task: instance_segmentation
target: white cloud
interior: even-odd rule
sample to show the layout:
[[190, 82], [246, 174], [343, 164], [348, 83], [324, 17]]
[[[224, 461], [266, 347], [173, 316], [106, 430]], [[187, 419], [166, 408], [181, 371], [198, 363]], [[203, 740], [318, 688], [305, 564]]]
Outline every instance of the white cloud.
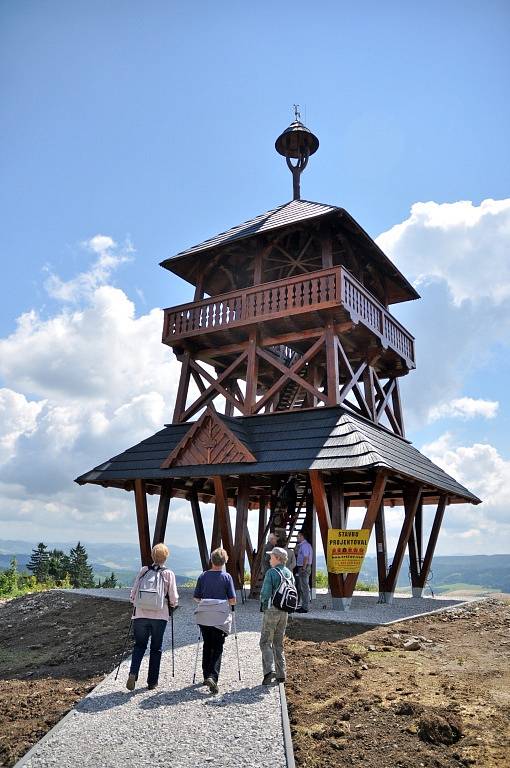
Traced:
[[465, 397], [454, 399], [448, 402], [440, 404], [431, 408], [429, 414], [429, 421], [436, 421], [443, 418], [449, 418], [466, 420], [480, 417], [488, 419], [492, 419], [496, 417], [498, 411], [499, 405], [498, 401], [493, 401]]
[[467, 300], [481, 302], [487, 299], [497, 304], [510, 298], [510, 260], [508, 256], [508, 244], [510, 236], [510, 199], [498, 200], [486, 199], [478, 207], [469, 201], [439, 204], [434, 202], [416, 203], [412, 206], [410, 218], [377, 237], [377, 242], [410, 278], [419, 285], [431, 278], [446, 280], [456, 306]]
[[[510, 260], [507, 255], [510, 230], [510, 199], [500, 201], [485, 200], [478, 206], [466, 201], [441, 204], [431, 202], [414, 204], [408, 219], [378, 237], [377, 242], [408, 278], [416, 283], [423, 298], [417, 301], [394, 306], [391, 310], [416, 337], [417, 369], [403, 380], [404, 409], [408, 424], [413, 430], [437, 418], [442, 408], [453, 401], [471, 399], [465, 389], [466, 378], [494, 360], [496, 346], [508, 347], [510, 335]], [[458, 408], [443, 414], [459, 418], [461, 414]], [[464, 416], [468, 416], [467, 407], [459, 406]]]
[[23, 435], [32, 435], [36, 429], [38, 417], [44, 407], [44, 402], [29, 402], [24, 395], [3, 387], [0, 391], [0, 462], [6, 461], [15, 455], [17, 441]]
[[455, 552], [503, 553], [510, 550], [510, 462], [503, 457], [494, 446], [486, 443], [475, 443], [471, 445], [457, 445], [454, 436], [450, 433], [444, 433], [431, 443], [423, 445], [421, 449], [424, 454], [482, 499], [482, 504], [474, 506], [466, 504], [448, 506], [442, 533], [442, 549], [450, 553]]
[[[35, 536], [35, 530], [53, 532], [53, 538], [65, 538], [66, 531], [78, 529], [91, 540], [133, 538], [135, 525], [132, 494], [79, 487], [73, 483], [74, 478], [151, 434], [171, 420], [180, 366], [170, 349], [161, 343], [162, 313], [158, 308], [137, 317], [133, 302], [119, 289], [103, 283], [124, 258], [111, 252], [117, 247], [111, 238], [101, 235], [90, 239], [89, 250], [99, 257], [87, 272], [64, 284], [59, 295], [62, 305], [51, 317], [43, 318], [34, 310], [20, 316], [14, 333], [0, 340], [0, 375], [7, 386], [0, 391], [0, 518], [21, 538]], [[76, 305], [68, 309], [67, 302], [72, 298]]]
[[49, 295], [53, 298], [63, 302], [74, 303], [91, 295], [94, 290], [107, 283], [115, 269], [123, 263], [131, 260], [134, 250], [129, 240], [121, 247], [109, 236], [97, 235], [89, 240], [82, 243], [82, 247], [97, 255], [97, 259], [88, 270], [67, 281], [63, 281], [58, 275], [51, 273], [45, 283], [45, 287]]

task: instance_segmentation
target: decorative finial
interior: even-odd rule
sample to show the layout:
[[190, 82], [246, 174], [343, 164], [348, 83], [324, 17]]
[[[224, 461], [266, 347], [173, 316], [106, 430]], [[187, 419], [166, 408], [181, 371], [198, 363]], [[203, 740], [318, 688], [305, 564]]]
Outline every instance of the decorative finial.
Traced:
[[[293, 200], [300, 200], [300, 176], [306, 167], [309, 157], [316, 152], [319, 146], [319, 140], [312, 132], [301, 123], [301, 116], [298, 104], [293, 104], [294, 109], [295, 119], [291, 124], [278, 138], [275, 143], [275, 147], [278, 153], [286, 158], [287, 165], [293, 176]], [[291, 158], [297, 161], [295, 165], [292, 164]]]

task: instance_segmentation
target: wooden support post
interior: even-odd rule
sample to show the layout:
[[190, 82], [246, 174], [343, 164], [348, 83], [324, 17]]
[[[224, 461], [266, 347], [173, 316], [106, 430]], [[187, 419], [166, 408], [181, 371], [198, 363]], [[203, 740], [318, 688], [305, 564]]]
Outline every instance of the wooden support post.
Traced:
[[219, 525], [221, 533], [222, 545], [229, 557], [226, 567], [227, 572], [232, 576], [236, 588], [239, 588], [237, 582], [237, 573], [229, 509], [227, 496], [224, 478], [220, 476], [214, 476], [215, 500], [215, 504], [218, 515]]
[[395, 380], [395, 385], [392, 392], [392, 400], [393, 410], [394, 416], [399, 426], [401, 436], [405, 438], [405, 432], [402, 408], [400, 394], [399, 385], [399, 381], [397, 377]]
[[142, 565], [147, 566], [151, 565], [152, 561], [148, 516], [145, 481], [141, 479], [135, 479], [134, 484], [135, 501], [138, 531], [141, 559]]
[[255, 412], [257, 388], [258, 370], [257, 344], [258, 340], [256, 331], [251, 331], [249, 338], [248, 353], [246, 379], [245, 414], [251, 414]]
[[240, 478], [237, 500], [236, 511], [236, 521], [234, 547], [236, 564], [239, 582], [239, 588], [242, 588], [244, 581], [244, 569], [246, 546], [246, 539], [248, 519], [249, 497], [249, 477], [245, 476]]
[[210, 550], [211, 552], [221, 546], [221, 532], [219, 518], [219, 514], [217, 505], [215, 505], [215, 509], [213, 519], [212, 531], [211, 540], [211, 545]]
[[364, 396], [368, 407], [371, 413], [371, 417], [373, 421], [376, 421], [376, 413], [377, 413], [375, 401], [375, 396], [373, 374], [373, 368], [369, 365], [363, 372]]
[[423, 589], [426, 583], [430, 569], [431, 564], [443, 518], [448, 499], [446, 495], [442, 495], [439, 500], [426, 550], [421, 569], [420, 580], [418, 586]]
[[384, 503], [381, 504], [375, 523], [376, 551], [377, 559], [378, 581], [380, 596], [384, 591], [384, 587], [388, 569], [387, 562], [387, 546], [386, 535], [385, 516]]
[[339, 385], [339, 371], [337, 347], [335, 333], [332, 322], [329, 322], [326, 327], [325, 338], [327, 370], [327, 391], [328, 405], [335, 405], [339, 403], [340, 396]]
[[185, 410], [191, 372], [190, 363], [190, 352], [186, 352], [182, 355], [181, 362], [181, 370], [173, 417], [173, 423], [179, 423]]
[[416, 485], [405, 491], [403, 495], [404, 501], [405, 515], [401, 531], [391, 566], [385, 581], [384, 591], [387, 602], [391, 602], [404, 556], [404, 554], [412, 529], [416, 512], [420, 499], [422, 489], [420, 485]]
[[[320, 530], [325, 555], [327, 556], [328, 529], [332, 527], [331, 520], [323, 478], [321, 472], [317, 470], [310, 470], [309, 474], [314, 503]], [[328, 572], [328, 577], [332, 598], [336, 599], [344, 597], [343, 580], [340, 574], [333, 574]]]
[[[423, 508], [421, 500], [417, 507], [409, 539], [408, 546], [410, 568], [411, 582], [413, 592], [412, 596], [421, 596], [420, 578], [422, 557], [422, 530]], [[416, 590], [420, 591], [419, 595], [417, 594]]]
[[267, 519], [266, 508], [266, 498], [264, 494], [259, 495], [259, 508], [258, 525], [257, 550], [263, 537], [263, 533], [266, 526]]
[[322, 224], [321, 229], [321, 237], [322, 255], [321, 253], [322, 268], [327, 268], [333, 266], [332, 252], [332, 243], [331, 230], [329, 225]]
[[248, 527], [246, 529], [246, 554], [248, 561], [250, 570], [250, 574], [253, 567], [254, 557], [253, 551], [253, 546], [250, 535]]
[[172, 496], [172, 487], [171, 483], [163, 482], [161, 488], [159, 503], [153, 538], [153, 545], [164, 542], [170, 503]]
[[331, 480], [331, 518], [332, 528], [342, 529], [344, 527], [345, 513], [345, 505], [344, 488], [340, 475], [332, 475]]
[[[387, 476], [383, 471], [379, 471], [376, 476], [371, 497], [367, 508], [361, 528], [369, 530], [369, 537], [378, 515], [380, 508], [383, 503], [384, 493], [387, 482]], [[359, 574], [359, 573], [351, 573], [346, 576], [344, 582], [345, 597], [351, 599]]]
[[210, 556], [207, 546], [202, 517], [199, 502], [197, 490], [194, 485], [190, 494], [190, 501], [195, 529], [202, 567], [204, 571], [209, 568]]

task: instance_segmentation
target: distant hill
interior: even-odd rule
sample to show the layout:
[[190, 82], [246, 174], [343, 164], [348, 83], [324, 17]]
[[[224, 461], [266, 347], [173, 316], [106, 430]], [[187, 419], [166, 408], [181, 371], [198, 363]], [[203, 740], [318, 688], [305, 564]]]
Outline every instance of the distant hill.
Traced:
[[[496, 555], [448, 556], [438, 556], [433, 559], [431, 578], [429, 583], [434, 593], [443, 593], [456, 589], [491, 589], [510, 593], [510, 554]], [[87, 550], [96, 578], [106, 578], [113, 570], [123, 585], [130, 585], [139, 569], [139, 550], [137, 544], [99, 544], [82, 542]], [[186, 548], [173, 545], [168, 563], [178, 578], [178, 583], [197, 576], [202, 570], [197, 547]], [[11, 556], [16, 555], [20, 570], [24, 569], [36, 542], [0, 540], [0, 569], [8, 568]], [[360, 576], [362, 581], [377, 584], [377, 565], [375, 557], [366, 557]], [[409, 564], [406, 557], [403, 564], [397, 586], [401, 589], [410, 585], [409, 574]], [[67, 552], [76, 543], [46, 542], [49, 549], [58, 548]], [[317, 560], [318, 570], [326, 570], [325, 557], [319, 556]]]
[[[489, 589], [510, 593], [510, 555], [504, 555], [440, 556], [436, 556], [433, 560], [429, 583], [434, 593], [444, 593], [452, 590], [463, 589], [467, 590], [476, 588]], [[360, 579], [369, 583], [377, 584], [377, 562], [375, 557], [366, 557], [360, 575]], [[397, 586], [398, 588], [409, 587], [410, 583], [408, 558], [404, 558]], [[317, 568], [324, 571], [326, 567], [324, 557], [318, 557], [317, 562]]]
[[[130, 586], [139, 568], [140, 558], [138, 544], [99, 544], [82, 542], [86, 549], [93, 569], [95, 578], [103, 579], [113, 571], [123, 586]], [[181, 583], [200, 574], [202, 570], [198, 549], [171, 546], [168, 564], [175, 572], [177, 582]], [[19, 570], [23, 571], [30, 558], [32, 549], [36, 546], [36, 542], [5, 540], [0, 540], [0, 569], [7, 569], [13, 554], [17, 559]], [[66, 552], [77, 543], [46, 541], [49, 549], [57, 548]]]

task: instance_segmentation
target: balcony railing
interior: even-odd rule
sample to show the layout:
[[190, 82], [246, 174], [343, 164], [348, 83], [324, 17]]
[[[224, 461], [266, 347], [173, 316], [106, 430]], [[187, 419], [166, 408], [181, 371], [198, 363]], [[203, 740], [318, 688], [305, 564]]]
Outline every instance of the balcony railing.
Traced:
[[390, 347], [407, 360], [414, 363], [414, 338], [362, 284], [344, 268], [337, 266], [248, 288], [241, 289], [203, 300], [165, 309], [163, 339], [165, 343], [173, 344], [179, 340], [222, 330], [255, 324], [264, 321], [332, 308], [344, 307], [356, 323], [360, 322], [380, 337], [383, 346]]

